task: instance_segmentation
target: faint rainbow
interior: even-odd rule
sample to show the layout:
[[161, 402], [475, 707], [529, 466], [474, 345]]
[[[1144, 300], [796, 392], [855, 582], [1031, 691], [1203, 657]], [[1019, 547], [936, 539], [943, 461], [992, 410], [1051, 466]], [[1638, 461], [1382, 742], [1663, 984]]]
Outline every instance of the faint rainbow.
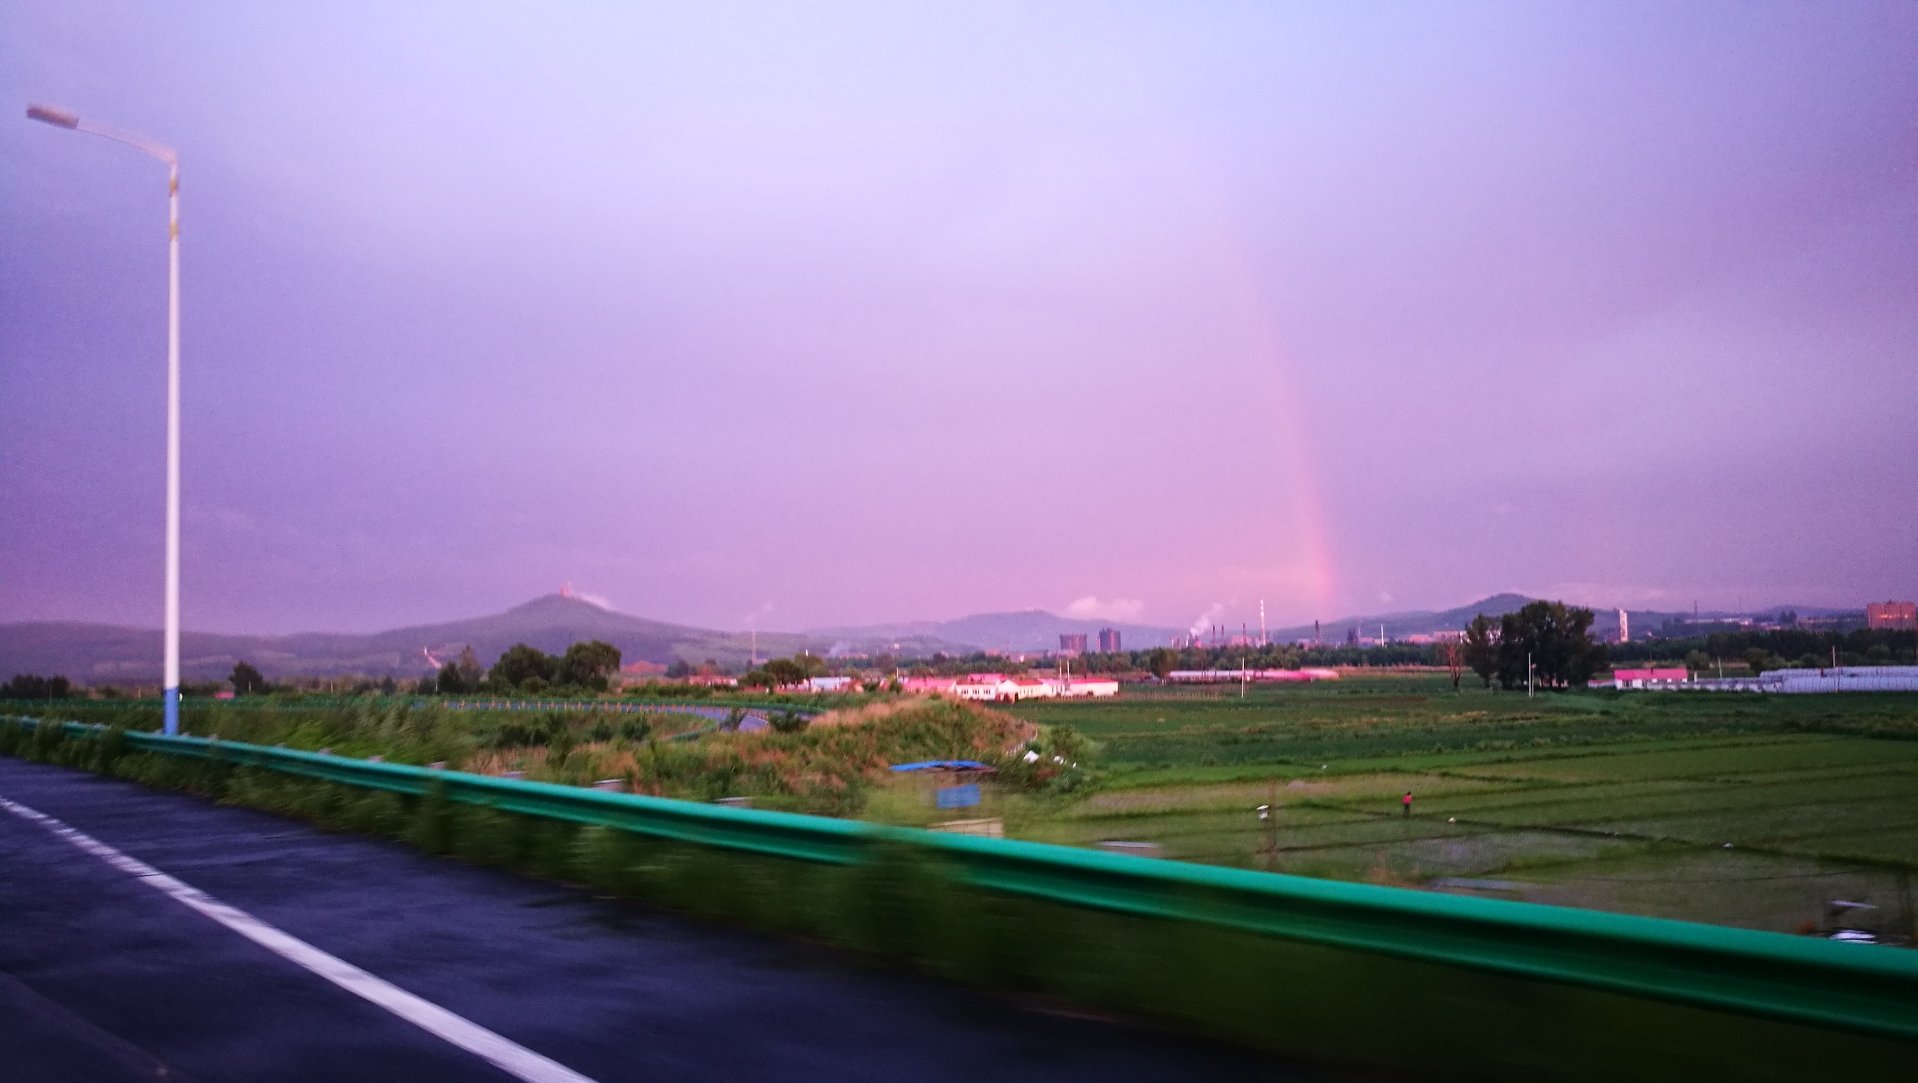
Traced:
[[1337, 574], [1321, 486], [1318, 460], [1303, 424], [1304, 405], [1294, 385], [1291, 360], [1273, 306], [1262, 293], [1256, 262], [1244, 237], [1249, 232], [1232, 225], [1249, 217], [1239, 212], [1212, 170], [1202, 169], [1203, 153], [1186, 138], [1188, 153], [1181, 158], [1197, 204], [1202, 203], [1206, 228], [1194, 238], [1203, 241], [1207, 264], [1219, 268], [1211, 287], [1219, 298], [1222, 312], [1242, 334], [1266, 384], [1258, 397], [1271, 424], [1277, 471], [1284, 480], [1285, 508], [1273, 517], [1291, 529], [1293, 544], [1284, 554], [1282, 567], [1255, 566], [1240, 577], [1247, 587], [1293, 592], [1282, 600], [1304, 605], [1315, 615], [1329, 615], [1337, 592]]

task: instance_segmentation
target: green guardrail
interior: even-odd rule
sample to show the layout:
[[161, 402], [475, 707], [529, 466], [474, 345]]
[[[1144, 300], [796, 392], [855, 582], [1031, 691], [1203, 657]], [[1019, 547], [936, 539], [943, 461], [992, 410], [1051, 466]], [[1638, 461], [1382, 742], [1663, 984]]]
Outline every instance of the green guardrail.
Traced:
[[[883, 846], [912, 846], [941, 860], [965, 883], [991, 890], [1078, 906], [1251, 932], [1264, 936], [1597, 990], [1903, 1041], [1918, 1040], [1918, 952], [1677, 921], [1182, 863], [1023, 841], [957, 835], [492, 777], [205, 738], [129, 732], [124, 735], [131, 749], [220, 762], [407, 795], [442, 794], [452, 801], [725, 849], [848, 866], [872, 861]], [[88, 737], [104, 732], [97, 724], [65, 723], [68, 737]]]

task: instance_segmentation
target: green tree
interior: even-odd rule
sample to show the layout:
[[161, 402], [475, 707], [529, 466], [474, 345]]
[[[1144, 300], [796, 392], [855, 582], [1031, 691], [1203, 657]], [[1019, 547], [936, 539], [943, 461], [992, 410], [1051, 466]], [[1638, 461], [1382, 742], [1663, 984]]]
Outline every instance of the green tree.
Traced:
[[1475, 616], [1466, 629], [1464, 640], [1464, 661], [1481, 679], [1484, 687], [1489, 688], [1499, 668], [1499, 646], [1501, 629], [1481, 613]]
[[1605, 649], [1589, 636], [1594, 614], [1589, 609], [1569, 608], [1561, 602], [1535, 601], [1501, 619], [1497, 672], [1501, 686], [1508, 689], [1526, 685], [1529, 665], [1537, 683], [1549, 688], [1584, 686], [1605, 659]]
[[607, 688], [612, 675], [618, 672], [621, 662], [621, 652], [615, 647], [598, 639], [571, 644], [557, 662], [554, 682], [602, 691]]
[[484, 677], [484, 673], [472, 646], [468, 644], [463, 647], [456, 663], [456, 671], [460, 692], [472, 692], [478, 689]]
[[1702, 650], [1693, 649], [1685, 657], [1685, 665], [1688, 670], [1695, 675], [1704, 673], [1710, 669], [1712, 665], [1711, 658]]
[[1150, 651], [1146, 660], [1146, 666], [1155, 676], [1162, 680], [1167, 678], [1177, 665], [1178, 657], [1176, 653], [1168, 648], [1160, 647]]
[[487, 674], [487, 680], [501, 690], [525, 689], [542, 690], [549, 684], [555, 675], [557, 660], [534, 647], [521, 643], [507, 649]]
[[439, 671], [436, 682], [436, 690], [442, 694], [466, 694], [478, 691], [487, 677], [470, 643], [463, 647], [457, 659], [444, 664]]
[[793, 659], [777, 658], [769, 661], [762, 667], [765, 673], [769, 677], [780, 687], [796, 685], [805, 680], [807, 676], [806, 669]]
[[268, 683], [259, 670], [244, 661], [237, 661], [229, 678], [237, 695], [247, 695], [263, 693], [268, 690]]

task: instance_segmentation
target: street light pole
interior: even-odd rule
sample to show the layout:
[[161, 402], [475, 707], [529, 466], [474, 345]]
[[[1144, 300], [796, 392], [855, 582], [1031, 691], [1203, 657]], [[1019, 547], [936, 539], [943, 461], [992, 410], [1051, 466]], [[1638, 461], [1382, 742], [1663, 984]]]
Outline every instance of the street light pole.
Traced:
[[83, 121], [73, 113], [41, 105], [29, 105], [27, 118], [59, 127], [98, 136], [128, 145], [168, 165], [169, 207], [167, 420], [163, 727], [165, 734], [176, 735], [179, 728], [179, 507], [180, 487], [179, 224], [179, 165], [177, 152], [172, 148], [118, 129]]

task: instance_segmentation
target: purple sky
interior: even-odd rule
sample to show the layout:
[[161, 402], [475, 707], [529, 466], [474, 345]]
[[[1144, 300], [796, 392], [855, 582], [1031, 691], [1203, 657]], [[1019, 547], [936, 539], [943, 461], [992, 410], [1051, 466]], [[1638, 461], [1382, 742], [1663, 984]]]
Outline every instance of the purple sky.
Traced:
[[52, 617], [159, 623], [165, 286], [164, 168], [122, 147], [24, 120], [40, 100], [177, 145], [183, 154], [185, 433], [184, 623], [208, 631], [358, 630], [490, 612], [569, 582], [627, 612], [716, 627], [790, 628], [1037, 606], [1183, 627], [1216, 604], [1220, 622], [1254, 621], [1261, 596], [1275, 625], [1377, 610], [1454, 605], [1503, 588], [1634, 607], [1839, 604], [1918, 593], [1918, 3], [1130, 4], [50, 4], [0, 2], [0, 620]]

